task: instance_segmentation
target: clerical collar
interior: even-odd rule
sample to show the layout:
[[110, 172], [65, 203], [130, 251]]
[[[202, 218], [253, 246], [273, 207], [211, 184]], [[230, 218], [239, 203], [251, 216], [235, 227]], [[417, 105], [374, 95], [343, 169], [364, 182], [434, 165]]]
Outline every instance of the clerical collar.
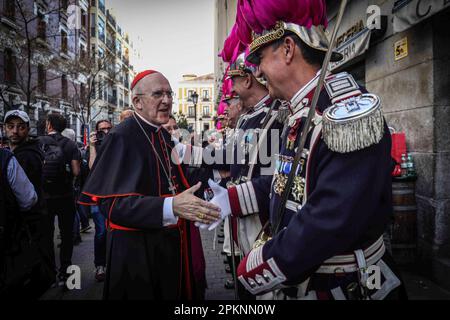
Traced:
[[265, 102], [269, 100], [270, 97], [271, 96], [267, 95], [261, 99], [252, 109], [254, 111], [258, 111], [260, 109], [264, 106], [265, 106]]
[[139, 113], [135, 112], [136, 115], [145, 123], [155, 128], [157, 132], [160, 128], [162, 127], [160, 126], [156, 126], [158, 125], [153, 124], [141, 116]]
[[[313, 78], [305, 85], [291, 98], [290, 103], [291, 108], [293, 113], [295, 113], [301, 109], [306, 105], [302, 104], [304, 98], [316, 88], [318, 80], [319, 79], [321, 70], [319, 70]], [[327, 74], [329, 73], [328, 71]]]

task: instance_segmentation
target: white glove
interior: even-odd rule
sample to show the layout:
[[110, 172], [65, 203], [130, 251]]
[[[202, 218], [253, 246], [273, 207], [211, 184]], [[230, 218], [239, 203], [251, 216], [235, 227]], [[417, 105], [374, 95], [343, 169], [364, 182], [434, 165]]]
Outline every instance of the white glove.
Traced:
[[221, 216], [222, 217], [215, 222], [209, 225], [200, 223], [195, 221], [195, 226], [205, 230], [208, 226], [208, 230], [210, 231], [216, 228], [227, 216], [231, 214], [231, 209], [227, 189], [222, 187], [218, 184], [213, 181], [209, 178], [208, 183], [214, 194], [214, 197], [209, 201], [222, 209], [220, 213]]

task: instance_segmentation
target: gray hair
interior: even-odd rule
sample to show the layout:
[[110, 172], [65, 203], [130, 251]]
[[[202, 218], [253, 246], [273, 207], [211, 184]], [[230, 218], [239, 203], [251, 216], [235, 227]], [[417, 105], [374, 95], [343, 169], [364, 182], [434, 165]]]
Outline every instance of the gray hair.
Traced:
[[73, 141], [76, 141], [76, 134], [74, 130], [69, 128], [65, 128], [67, 129], [64, 129], [61, 133], [63, 136]]

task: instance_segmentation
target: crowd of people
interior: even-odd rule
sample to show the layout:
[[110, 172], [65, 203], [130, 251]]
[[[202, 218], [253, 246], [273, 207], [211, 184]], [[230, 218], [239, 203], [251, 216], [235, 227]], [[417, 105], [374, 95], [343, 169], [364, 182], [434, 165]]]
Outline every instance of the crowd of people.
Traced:
[[[86, 217], [92, 215], [95, 225], [95, 262], [97, 280], [104, 280], [103, 299], [201, 300], [205, 298], [205, 260], [200, 233], [223, 226], [223, 247], [233, 279], [224, 286], [234, 288], [238, 299], [248, 300], [261, 299], [293, 300], [306, 299], [404, 299], [406, 295], [399, 273], [384, 243], [383, 236], [392, 213], [390, 135], [380, 109], [380, 99], [363, 88], [346, 72], [334, 74], [327, 71], [329, 61], [339, 61], [343, 56], [334, 51], [324, 30], [327, 24], [325, 1], [304, 1], [256, 0], [238, 2], [236, 21], [220, 55], [228, 67], [223, 83], [219, 135], [206, 135], [204, 143], [182, 136], [171, 112], [174, 93], [167, 78], [160, 71], [146, 70], [137, 74], [131, 85], [133, 110], [114, 129], [108, 120], [99, 121], [82, 156], [74, 140], [64, 137], [65, 121], [60, 115], [49, 114], [46, 123], [46, 135], [36, 140], [28, 138], [29, 120], [25, 112], [14, 110], [6, 113], [5, 121], [10, 150], [1, 149], [2, 189], [7, 190], [1, 205], [24, 217], [36, 216], [34, 223], [41, 233], [37, 246], [51, 273], [57, 271], [61, 281], [67, 278], [66, 267], [71, 264], [74, 239], [89, 227]], [[59, 270], [55, 266], [53, 244], [54, 219], [57, 215], [61, 239]], [[72, 181], [84, 171], [88, 173], [75, 189]], [[378, 270], [373, 283], [368, 269]], [[265, 161], [262, 150], [268, 151], [270, 161]]]
[[[95, 225], [95, 278], [99, 281], [104, 281], [106, 261], [106, 239], [105, 218], [99, 213], [97, 208], [82, 205], [79, 201], [81, 191], [95, 157], [95, 149], [112, 127], [109, 120], [99, 120], [87, 146], [77, 141], [75, 131], [67, 127], [66, 119], [61, 114], [49, 114], [43, 123], [46, 134], [34, 137], [30, 135], [30, 119], [27, 113], [21, 110], [12, 110], [5, 113], [2, 138], [1, 159], [1, 225], [2, 229], [1, 240], [2, 259], [1, 264], [0, 295], [10, 297], [27, 295], [37, 298], [52, 286], [65, 286], [68, 275], [66, 270], [72, 263], [73, 248], [82, 241], [81, 234], [87, 232], [92, 228], [88, 220], [92, 217]], [[56, 245], [59, 250], [59, 265], [55, 261], [55, 217], [57, 217], [60, 243]], [[125, 110], [123, 116], [129, 116], [129, 110]]]

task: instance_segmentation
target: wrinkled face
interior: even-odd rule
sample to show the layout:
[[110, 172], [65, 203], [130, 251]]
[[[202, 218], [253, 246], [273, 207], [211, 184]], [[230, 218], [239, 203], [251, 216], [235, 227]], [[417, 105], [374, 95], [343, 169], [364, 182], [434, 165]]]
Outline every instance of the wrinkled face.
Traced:
[[236, 76], [235, 76], [231, 78], [232, 82], [232, 89], [237, 95], [241, 97], [245, 97], [248, 90], [245, 86], [246, 77]]
[[29, 128], [27, 124], [21, 119], [17, 117], [13, 117], [9, 119], [8, 120], [5, 126], [6, 134], [9, 140], [12, 145], [17, 145], [23, 142], [27, 139], [29, 132]]
[[161, 73], [156, 73], [147, 76], [139, 82], [134, 90], [133, 102], [136, 110], [142, 117], [153, 124], [158, 125], [166, 124], [169, 120], [169, 116], [172, 108], [173, 92], [167, 79]]
[[281, 46], [276, 49], [269, 45], [264, 48], [260, 50], [259, 56], [259, 60], [258, 75], [264, 78], [267, 82], [267, 87], [269, 91], [270, 96], [275, 99], [281, 99], [286, 100], [285, 93], [281, 84], [285, 83], [285, 78], [286, 72], [284, 72], [286, 65], [284, 62], [282, 50], [283, 47]]
[[229, 123], [228, 123], [231, 128], [234, 128], [240, 115], [242, 108], [240, 99], [232, 99], [227, 102], [228, 104], [227, 111], [228, 119]]

